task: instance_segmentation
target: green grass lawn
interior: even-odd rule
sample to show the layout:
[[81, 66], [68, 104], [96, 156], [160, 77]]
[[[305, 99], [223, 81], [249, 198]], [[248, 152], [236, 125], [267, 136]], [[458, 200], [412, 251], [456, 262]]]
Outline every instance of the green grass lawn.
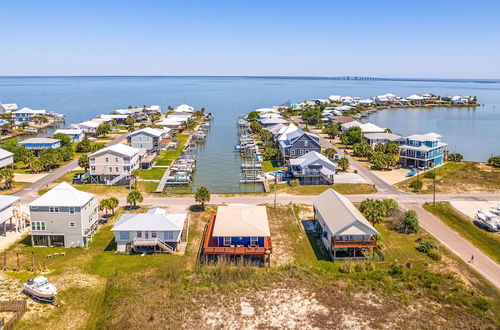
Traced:
[[165, 172], [166, 170], [166, 168], [150, 168], [152, 169], [144, 170], [139, 170], [139, 177], [143, 179], [158, 180], [160, 180]]
[[25, 188], [26, 187], [32, 183], [28, 182], [22, 182], [14, 181], [14, 182], [11, 189], [5, 190], [0, 190], [0, 195], [13, 194]]
[[[205, 224], [215, 207], [211, 206], [204, 212], [192, 212], [188, 247], [185, 256], [159, 255], [119, 255], [114, 253], [114, 235], [110, 230], [114, 222], [125, 211], [121, 208], [96, 234], [88, 248], [32, 248], [27, 238], [7, 250], [8, 271], [0, 274], [19, 284], [35, 275], [26, 271], [18, 272], [12, 271], [16, 264], [16, 252], [20, 257], [21, 268], [28, 269], [33, 252], [37, 268], [44, 259], [49, 272], [45, 274], [59, 288], [59, 308], [38, 304], [36, 313], [27, 313], [16, 327], [20, 329], [51, 329], [70, 324], [72, 328], [162, 328], [165, 324], [176, 328], [188, 324], [192, 327], [205, 328], [216, 312], [219, 316], [214, 327], [245, 322], [257, 322], [261, 317], [265, 320], [258, 324], [263, 328], [270, 324], [263, 312], [274, 307], [272, 317], [279, 315], [285, 320], [312, 303], [322, 307], [299, 316], [311, 325], [341, 324], [340, 311], [349, 311], [368, 320], [365, 328], [431, 328], [437, 326], [444, 328], [458, 328], [465, 324], [472, 328], [498, 328], [499, 294], [479, 276], [473, 274], [467, 264], [457, 261], [445, 247], [438, 247], [443, 260], [436, 261], [415, 250], [417, 238], [432, 239], [428, 233], [406, 235], [391, 231], [389, 224], [385, 222], [376, 226], [382, 237], [385, 261], [372, 263], [356, 263], [351, 273], [341, 272], [344, 263], [332, 263], [318, 241], [319, 236], [301, 232], [288, 207], [267, 208], [273, 242], [273, 251], [270, 268], [235, 265], [222, 262], [215, 265], [197, 265], [196, 258]], [[239, 308], [242, 297], [256, 307], [259, 318], [241, 319]], [[66, 251], [66, 257], [44, 258], [48, 253]], [[298, 296], [298, 307], [288, 301]], [[470, 284], [462, 283], [462, 278], [471, 278]], [[366, 306], [367, 299], [377, 307]], [[146, 207], [133, 212], [144, 212]]]
[[484, 253], [488, 255], [497, 262], [500, 263], [500, 236], [496, 233], [487, 232], [474, 224], [471, 219], [460, 213], [450, 204], [446, 202], [440, 202], [435, 205], [428, 203], [424, 204], [424, 209], [425, 209], [439, 218], [447, 225], [454, 230], [461, 236], [469, 241]]
[[163, 150], [157, 158], [155, 164], [158, 165], [163, 166], [167, 166], [169, 165], [180, 156], [189, 137], [189, 135], [187, 134], [177, 134], [175, 137], [179, 142], [178, 148], [175, 150]]
[[277, 161], [273, 160], [269, 160], [267, 161], [263, 161], [261, 162], [262, 166], [264, 172], [268, 172], [281, 170], [285, 169], [284, 167], [280, 167]]
[[[436, 191], [439, 193], [458, 193], [486, 191], [491, 192], [496, 191], [500, 191], [500, 169], [496, 169], [483, 163], [475, 162], [462, 162], [458, 163], [452, 162], [448, 162], [443, 165], [436, 168]], [[420, 193], [428, 194], [433, 192], [433, 186], [434, 180], [429, 178], [425, 178], [424, 174], [420, 174], [418, 178], [423, 183], [423, 187]], [[412, 177], [395, 185], [396, 188], [406, 191], [412, 191], [409, 186], [412, 182], [417, 180], [417, 177]]]
[[[372, 185], [363, 183], [357, 184], [335, 184], [331, 186], [329, 185], [302, 185], [294, 187], [287, 184], [278, 184], [277, 189], [278, 193], [284, 193], [300, 195], [318, 195], [330, 188], [342, 194], [371, 194], [377, 192], [376, 188]], [[270, 184], [270, 191], [274, 193], [274, 184]]]

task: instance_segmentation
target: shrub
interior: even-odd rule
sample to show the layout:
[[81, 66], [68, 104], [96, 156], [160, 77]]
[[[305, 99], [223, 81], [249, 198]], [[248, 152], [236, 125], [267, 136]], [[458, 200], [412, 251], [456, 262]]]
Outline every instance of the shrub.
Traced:
[[416, 181], [411, 182], [409, 186], [414, 192], [419, 192], [422, 188], [423, 184], [420, 180], [416, 180]]
[[498, 168], [500, 168], [500, 156], [493, 156], [489, 158], [487, 162], [488, 165]]
[[407, 210], [409, 211], [405, 212], [400, 231], [407, 234], [418, 233], [419, 231], [419, 224], [418, 217], [416, 211], [412, 210]]
[[433, 241], [429, 240], [421, 240], [417, 243], [419, 243], [419, 245], [416, 249], [420, 252], [428, 254], [431, 250], [437, 249], [437, 248], [436, 244]]
[[298, 179], [293, 179], [288, 182], [288, 183], [291, 187], [295, 187], [300, 186], [300, 180]]
[[365, 264], [365, 267], [366, 271], [374, 271], [376, 268], [374, 263], [370, 262], [369, 262]]
[[432, 251], [427, 252], [427, 255], [432, 259], [436, 261], [440, 261], [442, 258], [441, 254], [436, 251], [430, 250]]
[[343, 273], [348, 274], [353, 272], [354, 271], [354, 267], [353, 267], [352, 263], [344, 263], [339, 269], [340, 272]]
[[456, 162], [461, 162], [463, 159], [463, 155], [459, 153], [450, 153], [447, 158], [449, 161]]
[[363, 264], [359, 263], [358, 263], [354, 266], [354, 270], [359, 273], [364, 271], [364, 269]]
[[390, 276], [399, 276], [403, 275], [404, 272], [403, 267], [402, 267], [398, 265], [391, 265], [391, 266], [388, 272]]
[[472, 305], [482, 311], [488, 311], [491, 307], [491, 302], [487, 299], [483, 297], [478, 297]]
[[435, 179], [436, 176], [434, 171], [428, 171], [424, 173], [424, 178], [431, 179]]

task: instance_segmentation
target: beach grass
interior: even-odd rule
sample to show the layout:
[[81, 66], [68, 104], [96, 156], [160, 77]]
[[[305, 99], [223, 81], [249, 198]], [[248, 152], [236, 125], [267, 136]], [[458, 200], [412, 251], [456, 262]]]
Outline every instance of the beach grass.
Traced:
[[[32, 248], [28, 237], [8, 249], [8, 271], [0, 275], [20, 283], [35, 275], [28, 272], [33, 252], [37, 269], [44, 259], [49, 272], [44, 275], [58, 286], [60, 306], [36, 305], [37, 312], [26, 314], [18, 325], [19, 329], [46, 329], [69, 323], [73, 328], [160, 328], [167, 324], [173, 327], [191, 326], [203, 328], [208, 325], [241, 325], [265, 327], [273, 322], [265, 311], [272, 309], [272, 319], [291, 321], [299, 310], [306, 310], [296, 325], [307, 327], [322, 324], [341, 324], [343, 314], [362, 315], [367, 320], [366, 327], [422, 328], [438, 325], [444, 328], [460, 327], [464, 324], [476, 328], [498, 328], [498, 291], [471, 270], [468, 265], [458, 260], [444, 247], [437, 244], [443, 260], [434, 260], [416, 250], [416, 239], [434, 240], [427, 232], [408, 235], [391, 231], [389, 221], [375, 225], [381, 236], [385, 260], [380, 262], [332, 263], [317, 234], [304, 232], [295, 220], [289, 207], [267, 208], [273, 242], [273, 250], [270, 269], [221, 262], [217, 264], [197, 264], [197, 255], [205, 225], [216, 206], [209, 206], [205, 212], [191, 212], [189, 242], [185, 255], [122, 255], [114, 253], [114, 235], [109, 229], [125, 210], [121, 207], [96, 234], [88, 248]], [[239, 312], [240, 304], [244, 299], [256, 308], [256, 318], [243, 318]], [[15, 272], [16, 253], [19, 253], [21, 266], [25, 271]], [[67, 252], [65, 257], [44, 258], [55, 252]], [[367, 308], [366, 302], [376, 304], [377, 308]], [[144, 206], [132, 212], [144, 212], [148, 207]], [[299, 305], [295, 306], [294, 299], [298, 299]]]
[[461, 236], [466, 239], [479, 249], [498, 263], [500, 263], [500, 236], [496, 233], [492, 233], [480, 228], [473, 223], [471, 219], [457, 211], [449, 202], [439, 202], [434, 205], [430, 203], [423, 204], [423, 208], [437, 217]]

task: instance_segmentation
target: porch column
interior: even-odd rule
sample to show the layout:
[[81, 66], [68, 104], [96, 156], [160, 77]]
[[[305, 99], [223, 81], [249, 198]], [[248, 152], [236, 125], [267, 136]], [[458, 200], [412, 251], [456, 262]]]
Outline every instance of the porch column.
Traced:
[[3, 236], [6, 236], [6, 223], [4, 220], [3, 225]]
[[14, 231], [13, 230], [12, 217], [10, 219], [10, 232]]

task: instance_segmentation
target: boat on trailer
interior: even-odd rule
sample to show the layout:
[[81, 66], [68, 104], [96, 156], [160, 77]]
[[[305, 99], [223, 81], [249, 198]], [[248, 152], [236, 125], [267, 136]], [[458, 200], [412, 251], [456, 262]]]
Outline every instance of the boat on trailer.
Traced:
[[57, 294], [57, 289], [54, 285], [50, 283], [46, 277], [42, 276], [38, 276], [33, 279], [29, 279], [26, 283], [23, 284], [23, 292], [34, 300], [42, 302], [55, 303], [55, 298]]

